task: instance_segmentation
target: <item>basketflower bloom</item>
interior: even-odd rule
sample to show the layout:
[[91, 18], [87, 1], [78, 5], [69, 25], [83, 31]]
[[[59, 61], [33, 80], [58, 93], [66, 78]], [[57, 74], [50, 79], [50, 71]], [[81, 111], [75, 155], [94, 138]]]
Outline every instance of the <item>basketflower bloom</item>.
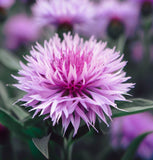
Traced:
[[[149, 113], [142, 113], [138, 114], [127, 116], [120, 118], [115, 118], [112, 123], [111, 128], [111, 135], [112, 137], [111, 142], [114, 149], [121, 148], [126, 149], [133, 140], [138, 136], [146, 132], [153, 131], [153, 124], [152, 126], [153, 120], [153, 116]], [[145, 159], [149, 159], [150, 160], [153, 156], [153, 134], [150, 134], [143, 140], [139, 147], [137, 152], [137, 156], [139, 156]]]
[[4, 28], [3, 32], [6, 37], [6, 44], [7, 48], [11, 49], [15, 49], [19, 47], [21, 44], [25, 44], [29, 42], [32, 42], [38, 39], [40, 34], [40, 29], [33, 19], [33, 18], [26, 16], [28, 15], [23, 14], [19, 14], [14, 16], [13, 16], [9, 19], [8, 20], [5, 25]]
[[90, 1], [89, 3], [89, 0], [47, 0], [37, 0], [35, 5], [34, 5], [32, 9], [33, 13], [36, 18], [38, 22], [41, 26], [52, 25], [59, 30], [64, 28], [64, 30], [72, 31], [75, 26], [75, 25], [82, 24], [90, 19], [90, 18], [92, 14], [92, 6]]
[[32, 49], [29, 56], [26, 57], [27, 65], [21, 64], [22, 69], [19, 72], [19, 77], [14, 78], [18, 80], [18, 84], [14, 85], [27, 93], [21, 100], [26, 102], [24, 106], [31, 106], [35, 112], [34, 116], [40, 113], [40, 115], [46, 115], [46, 118], [51, 118], [54, 126], [61, 118], [63, 127], [65, 132], [70, 123], [74, 126], [74, 135], [77, 133], [81, 119], [85, 122], [87, 126], [94, 126], [97, 116], [106, 123], [105, 115], [111, 118], [112, 113], [110, 105], [118, 110], [115, 100], [126, 101], [122, 94], [127, 94], [127, 93], [133, 85], [132, 83], [124, 83], [131, 77], [125, 77], [126, 74], [123, 69], [127, 62], [122, 61], [123, 57], [120, 53], [115, 51], [115, 48], [112, 49], [106, 48], [106, 43], [98, 42], [93, 38], [84, 42], [76, 33], [73, 38], [70, 34], [64, 34], [64, 39], [62, 42], [57, 34], [52, 38], [51, 38], [49, 42], [45, 41], [44, 47], [37, 43]]
[[122, 1], [124, 2], [112, 0], [106, 1], [108, 0], [103, 0], [99, 6], [99, 11], [97, 11], [96, 19], [102, 24], [101, 27], [102, 27], [101, 31], [102, 33], [100, 34], [104, 37], [107, 35], [114, 39], [118, 38], [120, 35], [125, 34], [126, 36], [130, 36], [133, 35], [134, 32], [138, 23], [139, 11], [139, 7], [134, 3], [127, 1]]

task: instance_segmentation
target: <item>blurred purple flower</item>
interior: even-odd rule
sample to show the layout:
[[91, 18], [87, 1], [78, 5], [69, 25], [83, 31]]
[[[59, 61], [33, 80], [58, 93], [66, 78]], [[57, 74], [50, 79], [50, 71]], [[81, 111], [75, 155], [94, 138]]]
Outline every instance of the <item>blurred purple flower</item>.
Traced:
[[32, 42], [38, 39], [40, 32], [40, 30], [38, 26], [33, 19], [24, 14], [20, 14], [12, 17], [7, 21], [4, 27], [4, 29], [3, 31], [6, 37], [6, 46], [11, 49], [15, 49], [21, 45], [22, 44], [24, 44], [28, 42]]
[[[115, 149], [118, 148], [122, 147], [122, 148], [126, 149], [129, 145], [135, 138], [141, 134], [149, 131], [153, 131], [153, 117], [151, 114], [147, 113], [140, 113], [142, 114], [137, 114], [114, 119], [113, 123], [112, 121], [111, 132], [112, 138], [111, 142], [113, 146]], [[138, 155], [146, 159], [150, 159], [153, 155], [153, 134], [151, 134], [146, 137], [140, 145], [137, 152]]]
[[71, 27], [75, 27], [73, 25], [77, 24], [81, 24], [87, 21], [90, 17], [92, 13], [92, 8], [90, 3], [89, 0], [49, 0], [37, 0], [36, 4], [33, 6], [32, 10], [39, 24], [42, 25], [42, 26], [51, 24], [56, 26], [58, 27], [63, 24], [67, 24], [73, 26]]
[[0, 8], [7, 9], [9, 8], [14, 4], [15, 0], [0, 0]]
[[112, 49], [106, 48], [106, 43], [98, 42], [92, 38], [88, 41], [84, 41], [78, 35], [72, 36], [64, 34], [64, 39], [61, 43], [59, 36], [58, 38], [57, 33], [49, 42], [45, 41], [44, 47], [37, 43], [30, 53], [32, 55], [25, 57], [28, 62], [27, 66], [21, 63], [22, 68], [19, 72], [20, 77], [14, 77], [20, 82], [14, 86], [28, 93], [20, 101], [26, 101], [25, 106], [31, 106], [35, 112], [34, 116], [40, 112], [40, 115], [46, 115], [46, 118], [51, 118], [54, 126], [62, 118], [62, 124], [65, 132], [70, 122], [74, 127], [74, 136], [77, 132], [80, 124], [81, 117], [89, 128], [90, 124], [93, 128], [96, 120], [96, 115], [103, 121], [106, 123], [105, 114], [110, 118], [112, 114], [110, 106], [112, 106], [118, 110], [116, 103], [115, 105], [115, 100], [127, 101], [122, 95], [127, 93], [133, 85], [132, 83], [124, 83], [131, 77], [125, 77], [126, 74], [123, 69], [127, 62], [122, 61], [123, 56], [120, 56], [120, 52], [115, 52], [115, 48]]
[[99, 5], [99, 10], [97, 11], [96, 18], [99, 23], [100, 25], [101, 23], [101, 36], [104, 37], [107, 35], [111, 36], [113, 38], [118, 38], [122, 33], [126, 34], [126, 36], [130, 36], [133, 35], [135, 30], [138, 23], [139, 9], [134, 3], [126, 1], [120, 2], [122, 1], [108, 0], [110, 1], [105, 0], [101, 2], [101, 5]]
[[151, 15], [153, 12], [153, 0], [128, 0], [133, 2], [137, 4], [135, 5], [138, 5], [142, 15], [145, 16]]

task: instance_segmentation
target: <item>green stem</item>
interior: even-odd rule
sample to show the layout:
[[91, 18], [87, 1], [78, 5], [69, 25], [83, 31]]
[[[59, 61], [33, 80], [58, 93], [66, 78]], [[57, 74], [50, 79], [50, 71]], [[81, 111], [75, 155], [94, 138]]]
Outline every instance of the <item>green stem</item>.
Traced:
[[64, 145], [63, 154], [63, 160], [72, 160], [72, 154], [73, 144], [71, 140], [72, 139], [66, 139], [65, 137], [64, 141]]
[[124, 35], [120, 36], [118, 40], [117, 47], [118, 48], [116, 48], [118, 52], [119, 50], [122, 55], [123, 53], [126, 41], [126, 37], [127, 36]]

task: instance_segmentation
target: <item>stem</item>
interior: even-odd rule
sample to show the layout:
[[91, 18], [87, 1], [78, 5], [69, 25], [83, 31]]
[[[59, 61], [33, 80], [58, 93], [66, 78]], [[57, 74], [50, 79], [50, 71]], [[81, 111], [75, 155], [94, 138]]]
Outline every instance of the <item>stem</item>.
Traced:
[[66, 139], [65, 137], [64, 141], [64, 145], [63, 156], [63, 160], [71, 160], [72, 158], [72, 154], [73, 144], [70, 137], [70, 139]]
[[127, 36], [123, 35], [119, 37], [117, 45], [117, 51], [120, 51], [121, 54], [123, 54], [123, 52], [125, 45], [126, 41], [126, 37]]

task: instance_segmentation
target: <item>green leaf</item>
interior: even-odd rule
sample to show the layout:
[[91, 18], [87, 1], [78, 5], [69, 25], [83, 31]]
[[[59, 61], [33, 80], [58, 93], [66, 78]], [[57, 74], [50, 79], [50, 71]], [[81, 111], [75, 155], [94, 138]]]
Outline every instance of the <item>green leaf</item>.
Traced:
[[17, 57], [14, 56], [16, 55], [12, 55], [14, 54], [10, 52], [3, 49], [0, 49], [0, 61], [3, 65], [12, 70], [16, 70], [20, 69], [19, 60]]
[[48, 145], [50, 138], [51, 134], [49, 134], [49, 135], [42, 138], [41, 139], [37, 138], [33, 138], [32, 140], [34, 144], [41, 153], [48, 159], [49, 159]]
[[7, 102], [8, 99], [8, 95], [6, 89], [1, 81], [0, 82], [0, 96], [4, 102], [4, 103]]
[[134, 158], [134, 156], [140, 144], [144, 139], [146, 136], [153, 133], [153, 131], [149, 131], [151, 132], [147, 132], [140, 135], [132, 141], [132, 142], [128, 148], [126, 152], [122, 158], [121, 160], [133, 160]]
[[30, 114], [22, 109], [22, 108], [16, 105], [12, 105], [14, 106], [10, 105], [12, 106], [11, 109], [11, 110], [18, 118], [20, 120], [23, 122], [25, 122], [23, 121], [29, 118], [31, 118]]
[[8, 112], [9, 111], [13, 112], [13, 114], [15, 114], [19, 120], [23, 121], [29, 117], [31, 117], [30, 114], [20, 107], [16, 105], [13, 105], [14, 101], [13, 101], [10, 99], [8, 94], [6, 88], [2, 82], [0, 82], [0, 89], [1, 87], [0, 91], [0, 95], [4, 103], [4, 106]]
[[[112, 109], [113, 115], [112, 113], [112, 118], [124, 116], [138, 113], [147, 111], [153, 109], [153, 101], [151, 100], [144, 99], [138, 98], [134, 99], [131, 99], [132, 102], [118, 102], [117, 104], [118, 108], [122, 109], [123, 110]], [[124, 110], [126, 111], [121, 111]]]
[[2, 108], [0, 108], [0, 123], [6, 127], [12, 132], [16, 133], [17, 134], [21, 137], [25, 139], [29, 138], [29, 136], [24, 133], [23, 130], [23, 124], [16, 119], [9, 113]]

